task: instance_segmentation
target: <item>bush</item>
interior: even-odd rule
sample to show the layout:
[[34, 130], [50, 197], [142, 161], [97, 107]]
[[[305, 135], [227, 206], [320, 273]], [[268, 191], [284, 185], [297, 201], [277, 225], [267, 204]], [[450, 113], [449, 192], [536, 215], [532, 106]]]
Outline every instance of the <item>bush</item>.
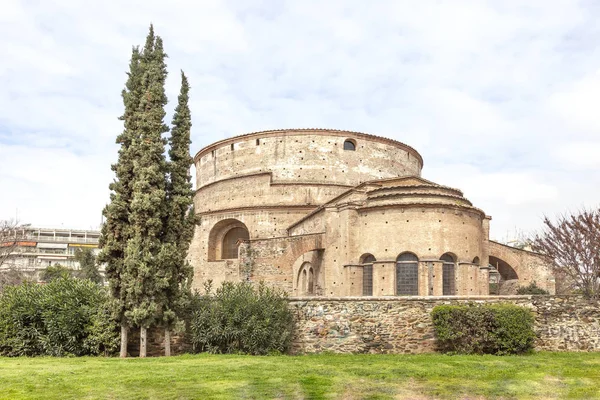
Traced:
[[536, 282], [532, 282], [527, 286], [519, 287], [517, 290], [517, 294], [520, 295], [549, 295], [549, 292], [537, 286]]
[[73, 277], [74, 271], [70, 269], [59, 264], [49, 266], [42, 272], [40, 277], [42, 281], [46, 282], [50, 282], [57, 279]]
[[189, 332], [194, 351], [199, 352], [204, 351], [214, 353], [239, 353], [259, 355], [263, 355], [275, 352], [286, 352], [290, 347], [293, 330], [293, 315], [289, 309], [286, 295], [282, 292], [268, 287], [262, 283], [257, 287], [245, 282], [239, 283], [225, 282], [213, 295], [209, 289], [207, 294], [203, 296], [196, 294], [192, 302], [192, 315], [189, 325]]
[[438, 347], [442, 352], [468, 354], [494, 354], [498, 355], [527, 353], [532, 350], [535, 337], [533, 329], [534, 319], [530, 311], [525, 308], [510, 304], [500, 304], [478, 305], [471, 304], [467, 305], [448, 305], [436, 306], [432, 311], [432, 316]]
[[75, 356], [106, 354], [114, 352], [117, 348], [118, 342], [117, 325], [109, 318], [108, 305], [108, 296], [105, 289], [91, 282], [65, 277], [55, 279], [45, 286], [29, 283], [7, 288], [0, 297], [0, 354], [8, 356], [28, 356], [47, 355], [54, 356], [77, 355]]

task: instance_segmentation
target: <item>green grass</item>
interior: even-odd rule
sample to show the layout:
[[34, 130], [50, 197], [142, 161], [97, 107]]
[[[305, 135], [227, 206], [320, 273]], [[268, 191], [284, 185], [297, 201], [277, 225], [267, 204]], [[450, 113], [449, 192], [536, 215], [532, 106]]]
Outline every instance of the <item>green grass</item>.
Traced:
[[104, 358], [0, 358], [0, 399], [36, 398], [51, 399], [87, 398], [92, 399], [302, 399], [391, 399], [395, 398], [424, 399], [494, 399], [527, 399], [600, 398], [600, 353], [538, 353], [526, 356], [450, 356], [434, 354], [420, 355], [344, 355], [276, 356], [261, 357], [243, 356], [191, 355], [166, 358], [128, 359]]

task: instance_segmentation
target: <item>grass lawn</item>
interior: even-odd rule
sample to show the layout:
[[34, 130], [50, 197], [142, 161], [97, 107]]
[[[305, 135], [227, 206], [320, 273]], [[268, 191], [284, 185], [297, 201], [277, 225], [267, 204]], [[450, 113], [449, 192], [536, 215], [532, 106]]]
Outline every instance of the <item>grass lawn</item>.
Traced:
[[279, 356], [257, 357], [247, 356], [189, 355], [166, 358], [133, 359], [101, 358], [0, 358], [0, 399], [34, 398], [47, 399], [91, 398], [128, 399], [268, 399], [272, 398], [309, 399], [331, 398], [336, 399], [383, 399], [394, 398], [427, 399], [447, 398], [482, 399], [494, 398], [543, 399], [565, 398], [600, 399], [600, 353], [538, 353], [533, 355], [504, 357], [486, 356], [406, 355], [339, 355]]

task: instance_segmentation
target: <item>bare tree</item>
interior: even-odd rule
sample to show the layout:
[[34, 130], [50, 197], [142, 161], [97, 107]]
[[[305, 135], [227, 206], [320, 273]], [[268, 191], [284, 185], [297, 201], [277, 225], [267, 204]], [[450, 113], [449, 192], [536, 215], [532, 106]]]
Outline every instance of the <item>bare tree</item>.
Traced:
[[27, 279], [24, 273], [13, 266], [7, 265], [11, 255], [15, 250], [23, 236], [23, 226], [19, 224], [17, 220], [0, 220], [0, 293], [4, 287], [11, 285], [17, 285], [22, 283]]
[[2, 267], [14, 251], [23, 235], [23, 227], [15, 220], [0, 220], [0, 267]]
[[586, 296], [592, 298], [600, 298], [600, 209], [591, 210], [583, 209], [577, 213], [560, 215], [554, 223], [548, 217], [544, 217], [544, 229], [534, 237], [532, 244], [533, 250], [547, 255], [554, 265], [557, 275], [564, 276], [566, 283], [570, 283], [579, 291]]

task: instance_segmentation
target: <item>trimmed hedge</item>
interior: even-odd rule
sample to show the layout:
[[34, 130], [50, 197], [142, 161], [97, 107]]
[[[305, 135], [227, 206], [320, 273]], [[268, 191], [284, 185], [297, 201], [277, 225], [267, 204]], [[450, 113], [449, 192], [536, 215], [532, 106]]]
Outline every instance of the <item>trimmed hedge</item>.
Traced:
[[108, 304], [109, 298], [106, 290], [88, 280], [80, 280], [68, 277], [60, 277], [45, 285], [27, 283], [17, 286], [8, 287], [0, 296], [0, 355], [9, 356], [35, 356], [46, 355], [51, 356], [112, 354], [118, 348], [119, 338], [116, 324], [110, 317]]
[[293, 315], [288, 306], [287, 296], [281, 291], [269, 287], [261, 283], [256, 287], [246, 282], [237, 283], [225, 282], [213, 293], [207, 288], [208, 294], [202, 295], [196, 294], [192, 302], [188, 333], [195, 352], [226, 353], [237, 353], [259, 355], [287, 352], [290, 346], [293, 332]]
[[532, 313], [524, 307], [503, 303], [505, 304], [465, 305], [449, 305], [435, 306], [431, 313], [439, 350], [448, 353], [473, 354], [494, 354], [499, 355], [528, 353], [533, 350], [533, 346], [536, 335], [533, 329], [534, 319]]

